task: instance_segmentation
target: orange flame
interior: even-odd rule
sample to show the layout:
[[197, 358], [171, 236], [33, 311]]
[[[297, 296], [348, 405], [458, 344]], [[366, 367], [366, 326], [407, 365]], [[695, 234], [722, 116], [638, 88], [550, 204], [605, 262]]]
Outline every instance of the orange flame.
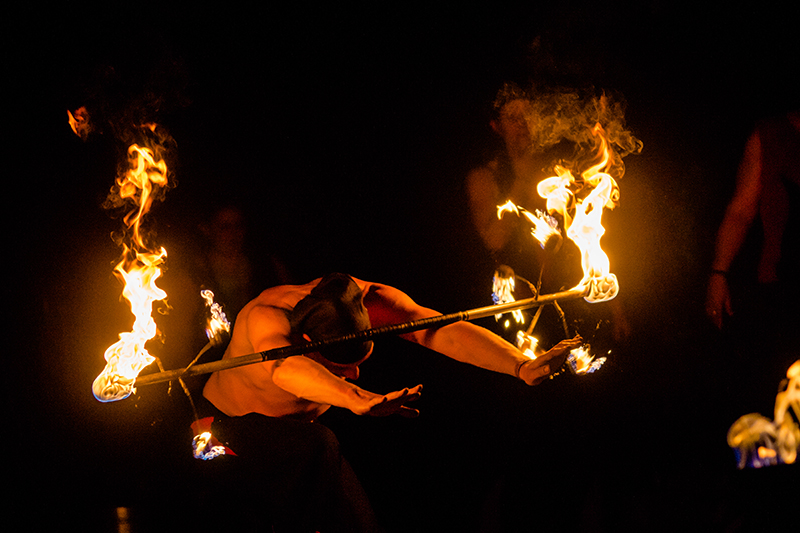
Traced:
[[595, 358], [590, 352], [591, 347], [587, 344], [571, 350], [567, 358], [568, 366], [573, 373], [580, 375], [592, 373], [599, 369], [606, 361], [606, 357]]
[[125, 398], [134, 392], [134, 382], [140, 371], [155, 360], [144, 345], [157, 334], [157, 327], [152, 315], [153, 303], [166, 298], [166, 293], [156, 286], [166, 254], [164, 247], [155, 252], [147, 248], [141, 233], [142, 218], [149, 210], [158, 187], [167, 186], [167, 164], [153, 150], [133, 144], [128, 150], [128, 170], [118, 177], [109, 199], [111, 203], [132, 202], [136, 207], [126, 215], [124, 222], [130, 230], [130, 244], [123, 242], [122, 258], [113, 271], [124, 283], [123, 296], [130, 304], [135, 320], [131, 332], [121, 333], [119, 341], [109, 347], [104, 354], [107, 365], [93, 383], [93, 392], [98, 401], [109, 402]]
[[[575, 178], [569, 170], [559, 166], [554, 169], [558, 175], [541, 181], [537, 186], [538, 194], [547, 200], [547, 209], [549, 213], [557, 213], [562, 216], [567, 235], [580, 249], [583, 272], [583, 278], [576, 287], [584, 287], [590, 290], [585, 300], [592, 302], [610, 300], [617, 295], [619, 288], [616, 276], [610, 272], [609, 258], [600, 246], [600, 240], [605, 232], [601, 222], [602, 213], [605, 208], [614, 209], [619, 199], [619, 190], [615, 180], [606, 171], [611, 159], [607, 140], [601, 126], [598, 122], [592, 130], [592, 134], [599, 141], [598, 156], [599, 162], [582, 173], [579, 179]], [[576, 193], [588, 189], [588, 193], [582, 198]]]
[[206, 328], [206, 334], [209, 340], [214, 344], [221, 344], [229, 332], [230, 334], [231, 325], [227, 317], [220, 304], [214, 301], [214, 294], [212, 290], [201, 290], [201, 296], [205, 301], [206, 305], [209, 309], [210, 315]]

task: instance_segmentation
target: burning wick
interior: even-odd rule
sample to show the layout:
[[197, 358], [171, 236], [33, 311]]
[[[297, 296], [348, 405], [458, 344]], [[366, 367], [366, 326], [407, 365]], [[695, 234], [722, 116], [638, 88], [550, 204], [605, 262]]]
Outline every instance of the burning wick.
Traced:
[[773, 421], [757, 413], [750, 413], [739, 418], [728, 431], [727, 440], [729, 446], [735, 450], [738, 458], [738, 468], [742, 469], [748, 466], [758, 468], [782, 463], [791, 464], [796, 461], [798, 449], [800, 449], [800, 429], [790, 413], [794, 412], [795, 417], [800, 421], [800, 359], [787, 370], [787, 381], [785, 389], [777, 394]]
[[606, 357], [595, 359], [593, 355], [590, 355], [590, 347], [587, 343], [586, 345], [573, 349], [567, 357], [568, 366], [573, 373], [577, 375], [582, 375], [595, 372], [605, 363]]

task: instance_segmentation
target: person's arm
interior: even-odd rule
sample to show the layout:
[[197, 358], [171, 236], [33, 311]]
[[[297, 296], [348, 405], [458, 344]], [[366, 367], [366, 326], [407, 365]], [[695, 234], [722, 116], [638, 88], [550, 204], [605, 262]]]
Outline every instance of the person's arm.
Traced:
[[[432, 328], [402, 335], [406, 339], [417, 343], [458, 361], [470, 364], [485, 369], [518, 377], [530, 385], [537, 385], [560, 367], [569, 351], [579, 346], [583, 342], [579, 336], [562, 341], [550, 350], [533, 360], [529, 359], [510, 343], [486, 329], [467, 322], [458, 322], [441, 328]], [[436, 316], [440, 313], [416, 304], [409, 296], [399, 290], [385, 285], [371, 284], [365, 295], [364, 302], [368, 309], [374, 327]]]
[[[290, 394], [311, 402], [345, 408], [359, 415], [383, 416], [395, 413], [399, 413], [405, 416], [417, 416], [419, 411], [403, 405], [420, 397], [421, 385], [381, 395], [367, 391], [332, 373], [322, 365], [303, 355], [286, 358], [275, 362], [269, 372], [265, 366], [257, 364], [243, 367], [250, 372], [248, 381], [257, 389], [260, 380], [270, 380], [276, 385]], [[289, 345], [288, 324], [283, 310], [275, 307], [267, 306], [255, 306], [247, 316], [247, 336], [255, 351], [259, 352]]]
[[377, 394], [366, 390], [329, 372], [325, 367], [309, 358], [301, 356], [292, 356], [278, 362], [273, 374], [273, 380], [276, 385], [297, 397], [320, 404], [329, 405], [347, 409], [358, 415], [384, 416], [396, 413], [409, 417], [418, 416], [418, 411], [403, 404], [420, 398], [422, 385], [384, 394]]
[[729, 315], [733, 312], [727, 278], [727, 274], [745, 239], [748, 232], [757, 214], [762, 188], [761, 171], [761, 143], [759, 135], [756, 131], [747, 141], [738, 173], [736, 188], [732, 199], [727, 208], [717, 235], [714, 260], [707, 290], [706, 313], [717, 327], [722, 328], [723, 315]]

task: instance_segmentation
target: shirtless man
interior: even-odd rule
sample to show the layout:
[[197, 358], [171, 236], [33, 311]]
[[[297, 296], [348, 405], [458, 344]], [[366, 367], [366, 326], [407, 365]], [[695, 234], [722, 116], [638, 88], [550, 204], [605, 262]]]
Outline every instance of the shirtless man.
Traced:
[[[422, 385], [384, 394], [369, 392], [352, 383], [359, 375], [359, 366], [372, 354], [372, 342], [325, 356], [315, 353], [245, 366], [214, 373], [205, 386], [204, 396], [227, 416], [240, 416], [250, 413], [312, 421], [331, 406], [348, 409], [356, 414], [381, 416], [396, 413], [413, 416], [419, 413], [405, 404], [419, 398]], [[305, 285], [276, 287], [264, 291], [244, 308], [237, 318], [232, 338], [224, 358], [234, 357], [308, 341], [345, 334], [360, 330], [436, 316], [437, 312], [418, 305], [408, 295], [390, 286], [358, 280], [335, 273]], [[465, 363], [518, 377], [529, 385], [538, 385], [559, 367], [550, 364], [555, 357], [562, 360], [570, 350], [580, 345], [580, 337], [563, 341], [535, 360], [529, 359], [513, 346], [487, 330], [467, 322], [460, 322], [440, 328], [419, 331], [401, 335], [406, 339]], [[340, 324], [336, 319], [322, 319], [309, 326], [314, 317], [326, 313], [350, 315]]]
[[[331, 406], [345, 408], [359, 415], [384, 416], [394, 414], [416, 416], [418, 411], [406, 405], [420, 396], [422, 385], [382, 394], [368, 391], [351, 382], [359, 377], [359, 365], [371, 355], [374, 344], [370, 341], [359, 344], [345, 344], [333, 349], [225, 370], [212, 374], [204, 389], [204, 396], [212, 405], [217, 436], [238, 454], [232, 459], [239, 469], [231, 490], [245, 490], [245, 499], [258, 498], [258, 504], [244, 509], [276, 530], [343, 531], [380, 531], [370, 504], [350, 465], [342, 456], [334, 433], [314, 420]], [[417, 305], [409, 296], [390, 286], [358, 280], [342, 274], [333, 274], [304, 285], [274, 287], [263, 292], [239, 313], [225, 358], [233, 357], [437, 315], [435, 311]], [[485, 329], [464, 321], [439, 328], [408, 333], [402, 337], [463, 362], [517, 377], [532, 386], [540, 383], [561, 365], [568, 352], [582, 342], [579, 337], [563, 341], [533, 361], [510, 344]]]

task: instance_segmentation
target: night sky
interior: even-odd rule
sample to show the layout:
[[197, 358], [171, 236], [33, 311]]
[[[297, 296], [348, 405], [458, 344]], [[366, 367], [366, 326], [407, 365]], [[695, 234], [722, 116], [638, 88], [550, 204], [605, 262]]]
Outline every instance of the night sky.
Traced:
[[[111, 271], [120, 251], [109, 236], [121, 223], [101, 208], [125, 146], [114, 133], [131, 120], [153, 120], [168, 129], [176, 144], [174, 175], [178, 183], [150, 213], [153, 232], [170, 253], [163, 284], [175, 287], [174, 314], [163, 319], [165, 367], [180, 368], [205, 344], [202, 329], [183, 316], [181, 295], [195, 293], [202, 225], [217, 206], [237, 204], [247, 215], [249, 247], [256, 261], [279, 255], [298, 283], [335, 270], [400, 287], [422, 304], [446, 313], [476, 306], [473, 287], [491, 282], [477, 277], [462, 180], [494, 141], [487, 123], [489, 104], [501, 83], [535, 76], [624, 94], [628, 127], [644, 144], [643, 153], [627, 157], [619, 208], [608, 215], [607, 247], [634, 333], [600, 372], [581, 380], [564, 375], [534, 390], [389, 342], [387, 362], [371, 362], [374, 377], [364, 387], [426, 385], [420, 420], [359, 420], [335, 414], [332, 423], [388, 530], [474, 530], [498, 508], [522, 532], [522, 509], [550, 517], [598, 514], [607, 525], [639, 508], [628, 523], [661, 526], [675, 504], [713, 525], [731, 517], [743, 492], [797, 476], [797, 467], [761, 475], [738, 473], [724, 434], [738, 414], [712, 410], [725, 405], [726, 386], [711, 386], [726, 358], [703, 316], [704, 289], [715, 233], [729, 196], [744, 140], [757, 121], [799, 105], [794, 81], [799, 48], [788, 14], [761, 3], [751, 8], [682, 7], [664, 2], [572, 2], [499, 8], [330, 7], [164, 10], [65, 11], [59, 17], [34, 14], [4, 35], [15, 97], [5, 102], [12, 163], [6, 170], [5, 240], [15, 275], [5, 282], [7, 341], [3, 387], [6, 410], [6, 451], [19, 501], [41, 503], [42, 513], [27, 519], [110, 531], [114, 507], [126, 506], [175, 531], [214, 493], [189, 453], [191, 409], [182, 391], [155, 385], [122, 402], [102, 405], [91, 396], [91, 382], [103, 367], [102, 353], [131, 322]], [[69, 130], [66, 112], [84, 105], [95, 111], [100, 129], [84, 143]], [[490, 487], [523, 488], [539, 506], [517, 495], [491, 507]], [[762, 397], [740, 405], [769, 416], [774, 397]], [[400, 366], [400, 352], [412, 362]]]

